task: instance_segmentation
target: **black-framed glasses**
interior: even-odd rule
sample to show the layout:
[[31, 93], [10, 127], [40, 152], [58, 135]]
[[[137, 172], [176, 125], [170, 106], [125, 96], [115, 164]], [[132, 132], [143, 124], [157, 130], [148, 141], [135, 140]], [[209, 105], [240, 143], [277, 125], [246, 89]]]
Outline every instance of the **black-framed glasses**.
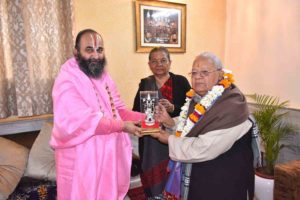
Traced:
[[208, 70], [196, 71], [192, 71], [188, 74], [192, 77], [196, 77], [198, 75], [202, 77], [206, 77], [210, 75], [209, 74], [214, 72], [219, 71], [218, 68], [217, 70], [207, 71]]

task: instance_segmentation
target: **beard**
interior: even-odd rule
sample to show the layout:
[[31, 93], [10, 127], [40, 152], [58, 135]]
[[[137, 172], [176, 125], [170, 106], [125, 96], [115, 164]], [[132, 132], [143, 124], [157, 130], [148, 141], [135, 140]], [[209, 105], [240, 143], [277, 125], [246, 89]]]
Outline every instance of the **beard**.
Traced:
[[78, 63], [81, 70], [89, 77], [93, 78], [97, 78], [101, 77], [102, 74], [104, 70], [104, 68], [106, 64], [106, 60], [105, 56], [103, 59], [87, 59], [83, 58], [79, 53], [77, 57], [76, 55], [76, 59]]

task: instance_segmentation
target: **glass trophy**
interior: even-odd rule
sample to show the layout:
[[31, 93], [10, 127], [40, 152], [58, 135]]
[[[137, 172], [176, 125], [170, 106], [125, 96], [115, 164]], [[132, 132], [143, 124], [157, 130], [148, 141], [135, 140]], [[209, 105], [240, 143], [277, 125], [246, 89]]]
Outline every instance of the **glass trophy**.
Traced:
[[141, 122], [142, 134], [148, 134], [152, 132], [157, 132], [160, 130], [159, 123], [154, 119], [155, 107], [158, 101], [158, 91], [140, 91], [140, 104], [141, 112], [145, 113], [147, 115], [146, 116], [145, 120]]

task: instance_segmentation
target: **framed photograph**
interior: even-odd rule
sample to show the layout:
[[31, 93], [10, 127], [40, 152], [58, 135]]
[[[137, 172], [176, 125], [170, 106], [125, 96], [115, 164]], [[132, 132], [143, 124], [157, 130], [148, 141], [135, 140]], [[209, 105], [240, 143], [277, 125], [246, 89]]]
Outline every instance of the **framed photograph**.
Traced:
[[153, 47], [162, 46], [166, 47], [171, 52], [186, 52], [186, 5], [184, 4], [175, 3], [158, 1], [146, 1], [140, 0], [135, 2], [136, 16], [136, 52], [149, 52]]

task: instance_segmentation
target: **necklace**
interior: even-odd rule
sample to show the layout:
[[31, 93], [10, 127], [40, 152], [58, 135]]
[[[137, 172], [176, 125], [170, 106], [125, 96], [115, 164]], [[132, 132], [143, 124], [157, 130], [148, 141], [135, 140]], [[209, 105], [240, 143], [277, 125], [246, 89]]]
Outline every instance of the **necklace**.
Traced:
[[206, 112], [215, 102], [219, 97], [221, 97], [225, 89], [227, 88], [234, 82], [232, 72], [228, 70], [223, 69], [224, 72], [223, 79], [216, 85], [202, 98], [200, 100], [195, 106], [193, 111], [188, 117], [188, 111], [190, 103], [192, 99], [195, 95], [195, 91], [192, 89], [186, 93], [186, 101], [184, 105], [181, 109], [178, 126], [176, 132], [176, 136], [179, 137], [183, 137], [187, 135], [193, 127], [197, 121], [198, 122], [201, 119]]
[[113, 96], [112, 98], [111, 93], [107, 84], [106, 83], [106, 87], [105, 87], [107, 92], [109, 96], [111, 107], [113, 115], [113, 118], [116, 119], [117, 118], [115, 105], [113, 100]]
[[[109, 98], [112, 111], [113, 117], [115, 119], [117, 119], [116, 109], [115, 106], [114, 101], [108, 86], [109, 85], [105, 84], [105, 88], [108, 94]], [[93, 81], [90, 79], [92, 83], [94, 91], [96, 95], [98, 104], [101, 112], [103, 113], [103, 112], [100, 102], [100, 96]]]

